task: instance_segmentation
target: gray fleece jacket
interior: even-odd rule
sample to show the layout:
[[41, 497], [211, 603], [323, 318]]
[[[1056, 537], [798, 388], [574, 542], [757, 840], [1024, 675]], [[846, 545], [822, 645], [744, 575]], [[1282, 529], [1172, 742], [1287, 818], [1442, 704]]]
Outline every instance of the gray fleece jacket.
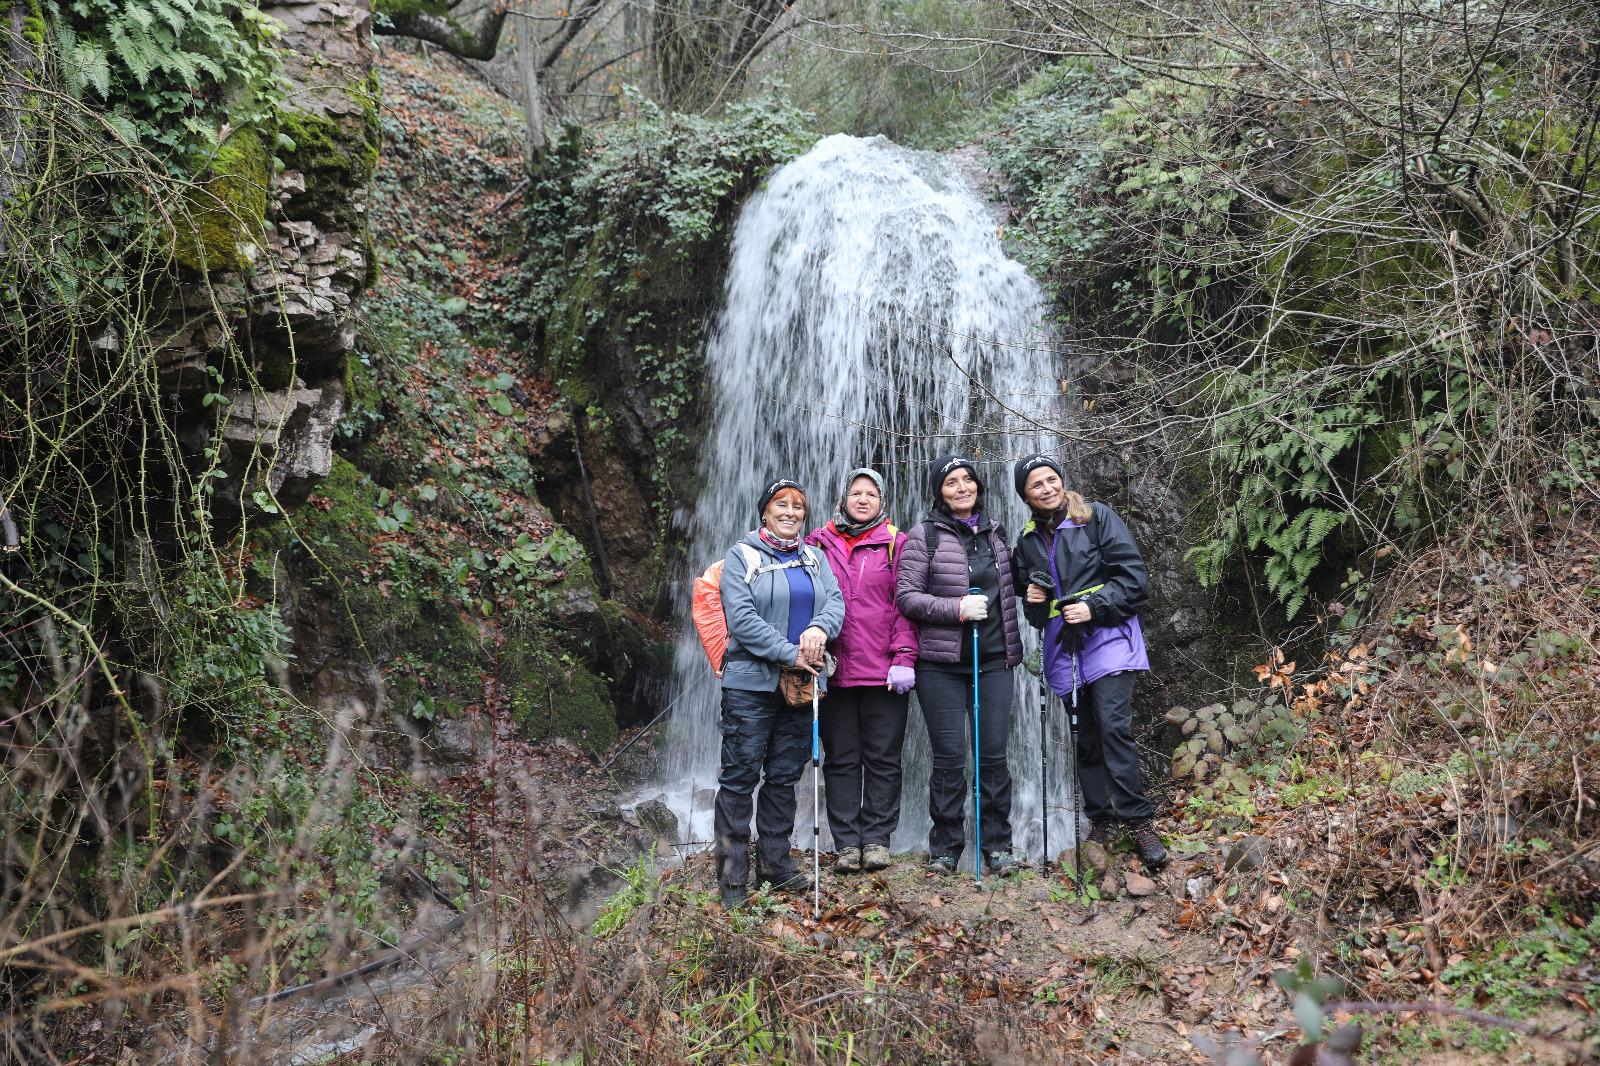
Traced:
[[[768, 692], [778, 689], [780, 667], [794, 663], [799, 648], [786, 637], [789, 621], [789, 579], [784, 570], [776, 569], [760, 574], [749, 583], [746, 556], [736, 545], [727, 552], [719, 588], [729, 639], [722, 680], [722, 688]], [[813, 615], [810, 623], [824, 630], [829, 640], [837, 637], [843, 625], [845, 602], [837, 580], [819, 549], [806, 545], [801, 552], [813, 584]], [[742, 536], [740, 543], [756, 548], [766, 566], [779, 562], [777, 554], [753, 531]]]

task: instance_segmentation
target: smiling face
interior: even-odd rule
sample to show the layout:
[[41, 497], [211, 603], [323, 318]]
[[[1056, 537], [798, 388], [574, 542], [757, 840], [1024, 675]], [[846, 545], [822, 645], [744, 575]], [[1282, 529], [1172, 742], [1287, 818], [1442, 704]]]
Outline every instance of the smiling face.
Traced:
[[1024, 486], [1024, 499], [1036, 511], [1047, 514], [1053, 514], [1062, 504], [1065, 498], [1063, 483], [1060, 476], [1049, 466], [1040, 466], [1029, 473]]
[[965, 467], [957, 469], [944, 478], [940, 490], [942, 499], [953, 515], [958, 518], [968, 518], [974, 510], [978, 499], [979, 484]]
[[870, 478], [863, 475], [853, 479], [846, 492], [844, 510], [846, 517], [855, 522], [865, 522], [877, 517], [882, 508], [882, 497], [876, 483]]
[[803, 531], [806, 514], [805, 498], [800, 492], [791, 488], [780, 491], [768, 503], [762, 515], [762, 524], [775, 536], [784, 540], [796, 540]]

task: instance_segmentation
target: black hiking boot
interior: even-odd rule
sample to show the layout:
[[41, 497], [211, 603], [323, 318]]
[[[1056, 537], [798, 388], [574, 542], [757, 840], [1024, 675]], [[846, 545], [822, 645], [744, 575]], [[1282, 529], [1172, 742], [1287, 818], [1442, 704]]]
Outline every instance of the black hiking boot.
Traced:
[[1159, 835], [1154, 828], [1152, 819], [1142, 819], [1128, 823], [1128, 829], [1138, 858], [1147, 871], [1153, 873], [1159, 872], [1167, 866], [1169, 857]]
[[748, 897], [748, 890], [746, 884], [722, 884], [720, 892], [721, 903], [724, 909], [730, 911], [741, 907], [746, 901]]
[[1097, 844], [1103, 848], [1109, 849], [1111, 845], [1116, 826], [1115, 822], [1109, 819], [1091, 821], [1091, 830], [1085, 839], [1087, 843]]
[[811, 888], [810, 878], [793, 867], [768, 870], [763, 868], [758, 870], [757, 880], [766, 883], [774, 890], [789, 892], [801, 892]]
[[946, 855], [930, 856], [927, 862], [927, 867], [932, 871], [948, 875], [952, 875], [956, 872], [958, 863], [955, 856]]

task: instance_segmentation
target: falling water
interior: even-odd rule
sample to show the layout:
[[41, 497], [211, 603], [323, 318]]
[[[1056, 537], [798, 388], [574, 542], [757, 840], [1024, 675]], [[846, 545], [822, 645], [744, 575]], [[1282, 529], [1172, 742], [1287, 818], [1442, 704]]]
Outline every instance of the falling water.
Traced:
[[[695, 571], [721, 556], [740, 535], [756, 526], [756, 495], [774, 476], [792, 477], [808, 488], [814, 526], [828, 520], [846, 470], [867, 464], [885, 473], [891, 521], [906, 529], [924, 517], [931, 503], [923, 471], [934, 456], [960, 450], [979, 457], [987, 508], [1002, 517], [1013, 538], [1027, 516], [1012, 488], [1009, 460], [1043, 445], [1032, 418], [1049, 423], [1059, 393], [1042, 323], [1042, 292], [1021, 266], [1005, 256], [986, 208], [940, 156], [903, 149], [885, 140], [834, 135], [782, 169], [745, 206], [737, 223], [724, 309], [706, 345], [711, 421], [700, 458], [701, 496], [678, 517]], [[685, 628], [676, 650], [674, 711], [667, 742], [663, 797], [678, 815], [685, 842], [709, 842], [720, 749], [718, 688], [691, 629]], [[1039, 695], [1035, 676], [1018, 669], [1010, 757], [1014, 786], [1015, 847], [1036, 859], [1041, 853]], [[906, 747], [901, 824], [891, 844], [895, 851], [926, 849], [929, 752], [926, 731], [913, 701]], [[1057, 705], [1051, 711], [1051, 850], [1071, 843], [1062, 728]], [[811, 842], [811, 773], [803, 776], [796, 841]]]

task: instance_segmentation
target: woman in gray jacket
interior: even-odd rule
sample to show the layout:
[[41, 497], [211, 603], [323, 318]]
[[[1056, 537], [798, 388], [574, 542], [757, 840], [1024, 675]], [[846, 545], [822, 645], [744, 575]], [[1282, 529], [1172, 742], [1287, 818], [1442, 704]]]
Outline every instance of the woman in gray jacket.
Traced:
[[758, 879], [784, 890], [804, 890], [810, 883], [788, 857], [796, 807], [795, 788], [810, 750], [811, 719], [804, 709], [788, 707], [779, 690], [781, 668], [796, 667], [816, 675], [818, 685], [825, 684], [824, 647], [841, 632], [845, 603], [834, 574], [818, 549], [802, 543], [807, 509], [805, 493], [797, 483], [782, 478], [766, 486], [758, 502], [759, 528], [745, 535], [726, 555], [719, 589], [729, 636], [722, 674], [721, 763], [714, 815], [719, 876], [723, 904], [730, 907], [743, 902], [747, 894], [752, 793], [761, 785], [756, 811]]
[[1011, 854], [1011, 783], [1007, 762], [1014, 668], [1022, 662], [1022, 650], [1007, 538], [1003, 528], [982, 511], [982, 486], [971, 458], [949, 456], [935, 461], [929, 472], [934, 505], [926, 520], [908, 532], [898, 572], [896, 602], [900, 611], [919, 626], [920, 645], [915, 688], [932, 748], [929, 807], [932, 824], [929, 837], [930, 865], [944, 873], [954, 873], [964, 841], [963, 821], [975, 668], [980, 700], [978, 759], [981, 782], [981, 839], [983, 864], [995, 874], [1018, 871], [1020, 864]]

